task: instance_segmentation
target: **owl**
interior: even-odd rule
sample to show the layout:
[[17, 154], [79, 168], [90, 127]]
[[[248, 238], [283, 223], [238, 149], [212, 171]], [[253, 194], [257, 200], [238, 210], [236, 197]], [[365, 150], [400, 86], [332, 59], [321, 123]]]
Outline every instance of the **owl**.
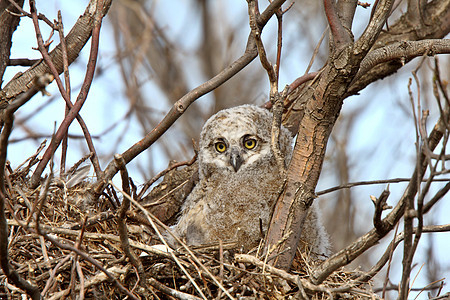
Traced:
[[[238, 246], [248, 249], [258, 244], [268, 228], [273, 207], [281, 191], [284, 180], [282, 171], [271, 148], [271, 137], [272, 115], [268, 110], [252, 105], [244, 105], [220, 111], [209, 119], [203, 126], [200, 137], [198, 158], [199, 168], [199, 181], [187, 198], [182, 208], [181, 215], [176, 225], [171, 228], [173, 233], [190, 245], [195, 246], [219, 242], [236, 242]], [[288, 130], [282, 126], [279, 141], [279, 147], [284, 159], [284, 164], [288, 164], [292, 151], [292, 139]], [[316, 231], [317, 224], [323, 230], [316, 213], [312, 208], [313, 229], [307, 229], [311, 231]], [[170, 235], [165, 235], [172, 245], [176, 244]], [[309, 239], [318, 239], [317, 231]], [[323, 242], [313, 241], [313, 246], [317, 246]], [[305, 224], [305, 228], [309, 228], [312, 224]], [[314, 249], [321, 252], [325, 249]]]

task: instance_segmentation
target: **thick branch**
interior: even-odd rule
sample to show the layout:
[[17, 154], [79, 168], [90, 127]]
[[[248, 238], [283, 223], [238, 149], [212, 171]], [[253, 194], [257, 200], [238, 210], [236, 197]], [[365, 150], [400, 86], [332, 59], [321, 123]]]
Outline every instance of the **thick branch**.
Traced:
[[355, 43], [354, 55], [360, 55], [364, 57], [369, 50], [373, 45], [378, 37], [391, 11], [392, 7], [394, 1], [388, 0], [381, 0], [377, 2], [377, 6], [375, 7], [375, 11], [368, 25], [363, 33], [359, 39]]
[[324, 0], [324, 8], [327, 19], [330, 27], [331, 33], [333, 40], [334, 46], [339, 49], [343, 45], [352, 41], [348, 31], [344, 27], [339, 17], [337, 12], [335, 0]]
[[[10, 56], [10, 52], [12, 44], [12, 36], [16, 29], [19, 23], [20, 18], [17, 14], [18, 10], [5, 0], [0, 3], [0, 89], [2, 85], [2, 80], [5, 70], [8, 65]], [[17, 0], [16, 3], [19, 7], [22, 7], [24, 3], [24, 0]]]
[[411, 60], [416, 57], [426, 55], [432, 56], [438, 54], [450, 54], [450, 39], [426, 39], [428, 40], [414, 41], [404, 41], [392, 44], [372, 51], [368, 53], [361, 63], [360, 68], [353, 82], [357, 82], [361, 77], [374, 67], [380, 64], [395, 61], [399, 62], [403, 64]]
[[[408, 13], [406, 13], [398, 19], [395, 23], [390, 25], [388, 32], [381, 32], [373, 47], [372, 51], [376, 49], [380, 48], [403, 41], [417, 41], [427, 39], [440, 39], [446, 36], [450, 31], [450, 1], [443, 1], [435, 0], [428, 3], [425, 7], [423, 14], [426, 18], [434, 21], [430, 24], [426, 25], [422, 23], [414, 23], [408, 22]], [[373, 82], [386, 77], [398, 71], [408, 60], [404, 61], [398, 60], [391, 60], [378, 64], [366, 71], [358, 73], [358, 79], [354, 81], [347, 91], [347, 97], [357, 93]], [[364, 67], [364, 62], [361, 66]]]

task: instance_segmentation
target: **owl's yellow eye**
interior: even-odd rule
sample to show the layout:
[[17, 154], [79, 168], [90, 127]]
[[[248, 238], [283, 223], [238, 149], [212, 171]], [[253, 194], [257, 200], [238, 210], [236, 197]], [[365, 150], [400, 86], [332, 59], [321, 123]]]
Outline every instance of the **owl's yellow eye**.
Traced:
[[216, 143], [215, 144], [215, 149], [220, 153], [222, 153], [226, 151], [227, 147], [225, 143], [223, 142], [218, 142]]
[[246, 139], [244, 142], [244, 144], [245, 148], [249, 149], [253, 149], [256, 145], [256, 140], [251, 138], [250, 139]]

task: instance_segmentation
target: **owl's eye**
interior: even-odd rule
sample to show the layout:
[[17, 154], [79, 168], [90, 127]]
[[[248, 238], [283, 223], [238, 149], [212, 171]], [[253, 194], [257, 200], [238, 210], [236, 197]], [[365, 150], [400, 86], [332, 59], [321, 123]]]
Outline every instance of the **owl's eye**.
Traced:
[[244, 147], [251, 150], [251, 149], [255, 148], [256, 144], [257, 143], [255, 139], [251, 138], [244, 140]]
[[226, 151], [227, 147], [225, 143], [223, 142], [217, 142], [216, 144], [215, 142], [215, 147], [216, 151], [219, 151], [217, 152], [222, 153]]

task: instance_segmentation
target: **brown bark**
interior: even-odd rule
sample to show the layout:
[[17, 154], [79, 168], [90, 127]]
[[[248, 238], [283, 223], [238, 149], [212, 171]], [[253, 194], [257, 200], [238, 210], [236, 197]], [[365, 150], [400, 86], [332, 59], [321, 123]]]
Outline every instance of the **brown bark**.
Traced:
[[[2, 80], [5, 70], [8, 65], [12, 43], [12, 36], [18, 25], [20, 21], [20, 17], [15, 14], [20, 14], [15, 7], [7, 1], [2, 1], [0, 4], [0, 88], [1, 88], [3, 80]], [[24, 0], [17, 0], [16, 3], [23, 8]]]

